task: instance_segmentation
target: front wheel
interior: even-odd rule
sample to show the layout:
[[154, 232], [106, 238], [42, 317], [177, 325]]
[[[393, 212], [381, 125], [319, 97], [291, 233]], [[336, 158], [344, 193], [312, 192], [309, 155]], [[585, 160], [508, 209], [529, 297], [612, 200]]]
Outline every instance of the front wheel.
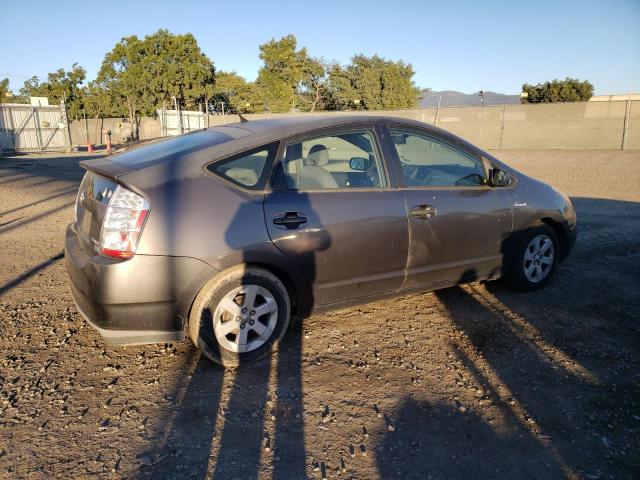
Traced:
[[247, 266], [238, 266], [221, 273], [212, 279], [201, 289], [194, 302], [189, 319], [189, 333], [192, 340], [207, 358], [226, 367], [233, 367], [252, 362], [269, 355], [286, 331], [290, 320], [290, 300], [286, 287], [275, 275], [264, 269]]
[[557, 235], [553, 229], [547, 225], [541, 225], [530, 229], [523, 237], [516, 249], [506, 282], [515, 289], [522, 291], [532, 291], [544, 287], [550, 280], [558, 264], [559, 246]]

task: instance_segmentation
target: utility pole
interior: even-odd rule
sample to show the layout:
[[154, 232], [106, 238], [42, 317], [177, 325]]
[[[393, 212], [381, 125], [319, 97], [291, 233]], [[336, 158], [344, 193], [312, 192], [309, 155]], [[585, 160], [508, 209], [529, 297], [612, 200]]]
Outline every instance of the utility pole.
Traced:
[[83, 109], [83, 114], [85, 127], [86, 141], [87, 145], [89, 145], [90, 141], [89, 137], [88, 124], [86, 113]]
[[628, 99], [625, 106], [625, 113], [623, 127], [623, 132], [621, 149], [626, 150], [628, 130], [630, 110], [631, 108], [631, 94], [632, 90], [631, 84], [629, 87], [629, 94]]
[[480, 89], [479, 94], [479, 95], [481, 99], [481, 120], [480, 137], [482, 140], [483, 136], [483, 132], [484, 112], [484, 91]]
[[176, 97], [172, 96], [173, 102], [174, 100], [174, 105], [176, 113], [176, 117], [178, 122], [178, 126], [180, 131], [180, 134], [184, 133], [183, 130], [182, 119], [181, 114], [179, 109], [179, 105]]
[[225, 109], [225, 102], [221, 101], [220, 103], [221, 105], [223, 120], [223, 124], [226, 124]]

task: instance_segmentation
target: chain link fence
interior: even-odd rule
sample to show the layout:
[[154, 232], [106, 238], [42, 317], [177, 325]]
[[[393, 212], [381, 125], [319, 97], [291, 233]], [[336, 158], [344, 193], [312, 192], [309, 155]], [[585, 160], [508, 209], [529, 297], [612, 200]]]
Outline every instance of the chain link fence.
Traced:
[[[316, 112], [315, 115], [382, 115], [413, 119], [437, 126], [456, 134], [485, 149], [640, 149], [640, 101], [627, 100], [574, 103], [534, 104], [477, 107], [450, 107], [384, 111]], [[92, 143], [102, 143], [99, 132], [108, 126], [113, 128], [115, 141], [124, 140], [131, 131], [125, 119], [90, 119], [86, 124], [82, 119], [71, 123], [72, 144], [85, 145], [88, 131]], [[167, 128], [160, 117], [156, 118], [143, 117], [139, 122], [140, 139], [156, 138], [180, 132], [173, 128]], [[185, 126], [183, 117], [183, 131], [238, 122], [238, 116], [233, 114], [221, 115], [212, 115], [196, 112], [198, 117]], [[286, 113], [282, 114], [245, 114], [247, 120], [312, 115], [308, 113]]]

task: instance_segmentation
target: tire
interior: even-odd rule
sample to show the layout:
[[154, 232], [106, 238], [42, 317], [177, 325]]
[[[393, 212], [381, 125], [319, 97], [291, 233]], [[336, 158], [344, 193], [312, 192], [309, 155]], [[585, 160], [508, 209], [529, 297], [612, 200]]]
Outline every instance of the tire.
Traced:
[[517, 245], [506, 280], [507, 285], [516, 290], [526, 292], [541, 289], [548, 283], [553, 276], [557, 267], [560, 253], [558, 237], [552, 227], [544, 224], [540, 224], [528, 230]]
[[208, 359], [225, 367], [235, 367], [256, 361], [270, 354], [288, 329], [291, 313], [289, 294], [283, 283], [273, 273], [261, 268], [241, 265], [222, 272], [205, 284], [196, 297], [189, 316], [189, 335], [194, 343]]

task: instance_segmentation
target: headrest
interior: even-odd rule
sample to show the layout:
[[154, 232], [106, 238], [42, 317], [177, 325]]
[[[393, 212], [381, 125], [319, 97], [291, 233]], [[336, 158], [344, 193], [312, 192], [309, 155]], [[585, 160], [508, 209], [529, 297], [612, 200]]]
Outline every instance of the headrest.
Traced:
[[328, 150], [325, 146], [320, 144], [315, 144], [317, 145], [312, 146], [306, 159], [304, 163], [308, 166], [315, 166], [322, 167], [326, 166], [329, 162], [329, 154]]
[[258, 177], [255, 171], [251, 169], [245, 168], [240, 168], [234, 167], [226, 170], [225, 174], [239, 183], [246, 186], [255, 186], [258, 182]]

